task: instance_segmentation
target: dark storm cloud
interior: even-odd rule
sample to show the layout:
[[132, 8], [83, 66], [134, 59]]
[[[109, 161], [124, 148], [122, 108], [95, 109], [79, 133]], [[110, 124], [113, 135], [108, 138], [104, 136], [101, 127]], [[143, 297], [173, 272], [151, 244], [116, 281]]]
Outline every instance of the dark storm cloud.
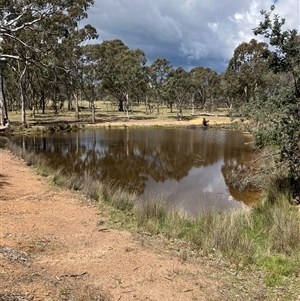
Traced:
[[[251, 0], [225, 0], [221, 1], [213, 0], [118, 0], [96, 0], [94, 6], [88, 11], [89, 17], [87, 21], [97, 29], [99, 36], [99, 41], [115, 39], [120, 39], [128, 46], [133, 49], [138, 48], [142, 49], [145, 53], [149, 63], [160, 56], [170, 61], [173, 66], [182, 66], [187, 69], [197, 66], [209, 67], [219, 72], [224, 71], [228, 61], [231, 57], [235, 48], [243, 41], [249, 41], [254, 37], [252, 30], [262, 19], [259, 11], [263, 9], [268, 10], [274, 0], [257, 1]], [[299, 28], [299, 0], [278, 0], [276, 4], [276, 12], [287, 19], [290, 28]]]

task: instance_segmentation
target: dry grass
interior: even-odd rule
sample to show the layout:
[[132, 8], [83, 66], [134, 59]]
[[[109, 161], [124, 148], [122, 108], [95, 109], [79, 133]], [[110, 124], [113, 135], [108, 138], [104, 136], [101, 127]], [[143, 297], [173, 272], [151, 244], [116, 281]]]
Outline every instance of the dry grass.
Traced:
[[[208, 112], [203, 110], [197, 109], [194, 115], [191, 115], [191, 109], [184, 109], [184, 115], [182, 121], [178, 121], [176, 110], [175, 108], [172, 113], [169, 108], [165, 107], [161, 108], [159, 113], [154, 109], [151, 114], [147, 114], [144, 104], [134, 105], [128, 121], [126, 112], [118, 112], [116, 103], [108, 101], [100, 101], [96, 103], [96, 122], [94, 125], [105, 127], [150, 126], [164, 126], [168, 125], [177, 126], [181, 126], [189, 124], [202, 124], [203, 115], [210, 120], [209, 125], [214, 126], [220, 125], [227, 126], [231, 124], [231, 120], [229, 116], [229, 110], [225, 108], [223, 109], [217, 109], [213, 112]], [[75, 111], [69, 111], [65, 108], [60, 109], [56, 115], [50, 108], [46, 108], [46, 113], [37, 112], [34, 118], [32, 116], [32, 111], [26, 110], [27, 123], [31, 130], [38, 132], [57, 131], [64, 131], [71, 127], [73, 130], [84, 125], [92, 126], [91, 110], [89, 108], [88, 102], [82, 101], [80, 104], [81, 109], [79, 113], [79, 119], [75, 118]], [[9, 119], [15, 131], [23, 131], [21, 124], [21, 111], [9, 112]]]

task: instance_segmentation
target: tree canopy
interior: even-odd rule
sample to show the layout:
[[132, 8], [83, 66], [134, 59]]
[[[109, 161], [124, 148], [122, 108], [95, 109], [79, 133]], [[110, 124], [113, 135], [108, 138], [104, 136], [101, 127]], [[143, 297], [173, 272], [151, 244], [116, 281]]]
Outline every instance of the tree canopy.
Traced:
[[[73, 49], [68, 49], [73, 51], [78, 44], [86, 39], [97, 37], [96, 30], [90, 25], [86, 25], [84, 28], [78, 29], [78, 22], [87, 17], [87, 9], [94, 3], [93, 0], [72, 0], [60, 1], [54, 0], [50, 1], [36, 0], [31, 1], [27, 0], [2, 0], [0, 3], [0, 56], [1, 66], [0, 70], [1, 84], [2, 82], [3, 69], [8, 66], [18, 70], [21, 98], [22, 99], [23, 125], [26, 125], [25, 112], [26, 103], [25, 82], [25, 75], [30, 65], [34, 66], [42, 70], [42, 68], [60, 68], [70, 72], [64, 61], [59, 59], [67, 48], [66, 45], [73, 45]], [[3, 120], [8, 118], [7, 108], [3, 94], [3, 89], [0, 90], [0, 124]], [[17, 68], [13, 66], [17, 64]]]
[[[270, 12], [262, 11], [264, 19], [254, 31], [254, 35], [262, 35], [267, 39], [272, 47], [268, 66], [273, 75], [269, 75], [269, 85], [272, 88], [267, 95], [262, 91], [255, 101], [247, 105], [244, 111], [246, 117], [255, 122], [252, 129], [255, 139], [256, 145], [261, 148], [267, 146], [271, 146], [276, 147], [276, 168], [281, 168], [285, 174], [285, 179], [290, 187], [293, 198], [300, 196], [300, 94], [300, 40], [296, 29], [290, 30], [284, 30], [285, 20], [274, 14], [275, 7], [272, 5]], [[285, 77], [285, 85], [282, 84]]]

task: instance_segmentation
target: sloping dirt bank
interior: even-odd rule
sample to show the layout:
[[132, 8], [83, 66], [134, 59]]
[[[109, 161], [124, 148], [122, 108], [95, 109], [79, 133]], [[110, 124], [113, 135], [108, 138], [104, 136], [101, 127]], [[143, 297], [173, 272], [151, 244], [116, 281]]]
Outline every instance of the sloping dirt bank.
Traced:
[[48, 180], [35, 174], [33, 169], [26, 166], [23, 162], [4, 150], [0, 150], [0, 272], [0, 300], [159, 300], [208, 300], [214, 297], [218, 300], [219, 294], [217, 288], [218, 284], [213, 282], [206, 277], [207, 270], [200, 266], [189, 263], [182, 263], [179, 258], [144, 248], [126, 231], [119, 231], [107, 228], [105, 224], [100, 226], [99, 220], [106, 220], [106, 215], [100, 213], [98, 207], [86, 204], [80, 199], [79, 195], [53, 187]]

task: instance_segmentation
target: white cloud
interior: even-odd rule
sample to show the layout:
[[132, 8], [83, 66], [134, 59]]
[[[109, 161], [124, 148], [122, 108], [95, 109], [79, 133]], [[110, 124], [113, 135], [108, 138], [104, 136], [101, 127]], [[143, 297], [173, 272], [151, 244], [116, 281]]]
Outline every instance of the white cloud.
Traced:
[[219, 24], [220, 23], [214, 23], [216, 22], [212, 23], [208, 22], [208, 27], [211, 28], [214, 33], [218, 30]]
[[[268, 11], [274, 0], [224, 0], [220, 1], [214, 0], [153, 0], [149, 1], [137, 0], [96, 0], [94, 7], [89, 10], [89, 17], [87, 21], [97, 28], [99, 35], [99, 41], [119, 38], [131, 48], [139, 48], [145, 51], [146, 55], [150, 60], [159, 57], [165, 57], [175, 66], [182, 65], [186, 68], [196, 65], [208, 66], [218, 71], [222, 71], [226, 67], [226, 63], [231, 57], [235, 48], [244, 41], [248, 41], [254, 37], [252, 29], [256, 27], [262, 19], [260, 12], [263, 9]], [[299, 0], [278, 0], [276, 4], [276, 13], [286, 18], [287, 26], [291, 28], [299, 28]]]

